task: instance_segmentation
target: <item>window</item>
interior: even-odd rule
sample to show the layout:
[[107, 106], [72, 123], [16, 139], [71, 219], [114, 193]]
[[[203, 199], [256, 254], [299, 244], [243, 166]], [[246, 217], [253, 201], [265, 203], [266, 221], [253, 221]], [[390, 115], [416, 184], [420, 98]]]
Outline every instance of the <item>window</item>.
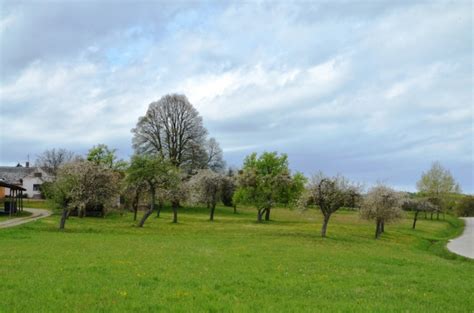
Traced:
[[33, 191], [40, 191], [40, 189], [41, 185], [39, 184], [34, 184], [33, 187]]
[[35, 174], [34, 172], [34, 177], [38, 177], [41, 178], [42, 177], [42, 173], [40, 172], [36, 172]]

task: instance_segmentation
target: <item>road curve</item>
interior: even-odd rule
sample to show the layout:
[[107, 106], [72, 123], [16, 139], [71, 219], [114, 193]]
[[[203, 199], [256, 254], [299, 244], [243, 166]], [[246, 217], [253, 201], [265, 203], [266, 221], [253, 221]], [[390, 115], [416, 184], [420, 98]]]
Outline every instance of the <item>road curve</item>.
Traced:
[[461, 218], [465, 220], [465, 228], [463, 233], [460, 237], [450, 240], [447, 246], [448, 249], [452, 252], [469, 258], [474, 259], [474, 217], [468, 217], [466, 218]]
[[32, 213], [32, 215], [25, 217], [17, 218], [13, 218], [3, 222], [0, 222], [0, 229], [3, 228], [13, 227], [19, 225], [33, 221], [50, 216], [52, 214], [51, 211], [44, 209], [40, 209], [24, 208], [24, 212], [25, 211]]

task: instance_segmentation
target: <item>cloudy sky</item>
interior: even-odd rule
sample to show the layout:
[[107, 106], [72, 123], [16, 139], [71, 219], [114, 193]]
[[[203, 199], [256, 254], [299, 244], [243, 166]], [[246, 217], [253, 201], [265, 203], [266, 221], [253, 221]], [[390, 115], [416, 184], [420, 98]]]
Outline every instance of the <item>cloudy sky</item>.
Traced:
[[288, 153], [292, 169], [309, 174], [321, 170], [329, 174], [342, 173], [350, 178], [367, 184], [382, 181], [405, 190], [414, 190], [417, 179], [436, 159], [450, 169], [465, 191], [473, 193], [473, 5], [471, 1], [370, 1], [258, 2], [236, 2], [80, 1], [0, 1], [0, 164], [5, 165], [32, 159], [43, 150], [61, 146], [82, 154], [94, 144], [103, 143], [118, 149], [120, 157], [127, 158], [132, 154], [130, 130], [145, 112], [149, 103], [168, 93], [184, 93], [200, 112], [211, 135], [221, 143], [227, 164], [239, 166], [244, 156], [253, 151], [279, 151]]

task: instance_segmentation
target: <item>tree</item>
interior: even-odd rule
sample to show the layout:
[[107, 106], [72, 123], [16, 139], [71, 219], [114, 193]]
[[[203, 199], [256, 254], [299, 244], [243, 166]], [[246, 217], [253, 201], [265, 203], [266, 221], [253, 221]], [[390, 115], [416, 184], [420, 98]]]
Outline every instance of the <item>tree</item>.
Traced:
[[259, 158], [255, 152], [245, 158], [243, 167], [238, 176], [238, 188], [235, 193], [233, 199], [234, 203], [241, 203], [254, 205], [257, 209], [257, 221], [261, 222], [265, 213], [265, 220], [270, 220], [270, 212], [276, 203], [289, 203], [293, 200], [287, 197], [298, 198], [298, 194], [285, 192], [288, 188], [292, 188], [294, 181], [288, 166], [287, 156], [284, 154], [280, 155], [276, 152], [264, 152]]
[[429, 171], [423, 172], [421, 177], [417, 184], [418, 189], [421, 194], [429, 197], [431, 202], [438, 207], [437, 217], [439, 220], [439, 214], [443, 203], [447, 195], [451, 193], [460, 193], [461, 189], [459, 185], [455, 180], [450, 171], [444, 168], [440, 163], [436, 161], [432, 165]]
[[142, 227], [149, 216], [152, 214], [156, 207], [156, 194], [158, 188], [166, 188], [171, 185], [171, 184], [177, 175], [176, 170], [169, 162], [158, 156], [144, 155], [137, 155], [133, 156], [129, 167], [126, 172], [126, 181], [128, 185], [134, 185], [145, 184], [150, 197], [150, 203], [149, 208], [145, 213], [137, 226]]
[[138, 181], [132, 181], [125, 179], [123, 189], [123, 195], [125, 199], [125, 207], [131, 207], [134, 214], [134, 221], [138, 220], [137, 219], [138, 209], [142, 195], [147, 189], [147, 184], [142, 181], [136, 180]]
[[205, 147], [206, 151], [207, 158], [206, 163], [206, 168], [208, 168], [216, 172], [221, 172], [223, 171], [225, 167], [225, 163], [223, 159], [223, 152], [215, 138], [210, 138], [206, 143]]
[[197, 111], [184, 95], [171, 94], [163, 96], [159, 101], [150, 104], [145, 116], [139, 118], [137, 125], [132, 129], [133, 137], [133, 146], [137, 154], [153, 154], [167, 160], [174, 166], [184, 169], [190, 172], [198, 168], [203, 168], [207, 159], [205, 148], [206, 138], [207, 132], [202, 123], [202, 119]]
[[223, 175], [209, 170], [200, 170], [197, 174], [193, 176], [189, 182], [191, 198], [192, 202], [197, 203], [202, 203], [207, 205], [208, 209], [210, 209], [210, 220], [213, 221], [214, 219], [215, 207], [221, 196], [223, 189], [224, 182], [227, 178]]
[[362, 206], [360, 211], [361, 213], [361, 217], [368, 220], [374, 220], [376, 223], [376, 228], [375, 237], [377, 240], [384, 231], [385, 224], [396, 220], [401, 217], [401, 202], [400, 195], [393, 189], [383, 185], [379, 185], [370, 189], [368, 193], [363, 200]]
[[103, 144], [99, 144], [92, 147], [88, 152], [87, 156], [87, 160], [92, 162], [98, 165], [103, 166], [110, 169], [119, 170], [124, 170], [127, 164], [122, 160], [118, 160], [116, 154], [116, 149], [109, 149], [107, 145]]
[[467, 217], [474, 217], [474, 196], [465, 196], [456, 204], [455, 209], [456, 212], [458, 216]]
[[36, 161], [36, 166], [40, 167], [49, 171], [52, 175], [56, 177], [59, 169], [63, 165], [73, 161], [76, 155], [72, 152], [62, 148], [56, 149], [54, 148], [50, 150], [45, 150], [42, 154], [38, 155]]
[[313, 177], [307, 189], [307, 192], [303, 194], [300, 202], [305, 209], [310, 205], [317, 205], [323, 215], [323, 223], [321, 231], [321, 236], [326, 237], [327, 226], [332, 214], [343, 207], [353, 207], [360, 194], [358, 186], [349, 183], [343, 176], [327, 177], [324, 174], [320, 173]]
[[111, 205], [116, 199], [119, 190], [118, 183], [119, 177], [113, 170], [106, 169], [88, 161], [77, 161], [66, 164], [59, 169], [57, 178], [50, 189], [48, 195], [63, 211], [60, 223], [60, 229], [64, 229], [66, 220], [70, 210], [78, 209], [80, 216], [84, 215], [86, 208]]
[[419, 200], [411, 199], [405, 199], [403, 202], [402, 206], [401, 206], [403, 210], [410, 210], [414, 211], [414, 218], [412, 226], [412, 229], [415, 229], [418, 218], [420, 212], [425, 212], [425, 217], [427, 212], [432, 212], [436, 210], [435, 206], [429, 201], [425, 199], [417, 199]]
[[222, 187], [221, 200], [225, 206], [232, 207], [234, 207], [234, 213], [236, 213], [236, 207], [232, 201], [234, 193], [236, 189], [236, 178], [235, 173], [233, 169], [228, 169], [227, 173], [224, 177], [224, 178], [222, 182]]
[[187, 187], [188, 186], [185, 182], [186, 176], [178, 170], [174, 168], [174, 175], [171, 176], [168, 182], [168, 188], [164, 189], [165, 193], [165, 199], [171, 202], [171, 206], [173, 211], [173, 223], [178, 223], [178, 209], [180, 206], [180, 202], [188, 198], [189, 191]]

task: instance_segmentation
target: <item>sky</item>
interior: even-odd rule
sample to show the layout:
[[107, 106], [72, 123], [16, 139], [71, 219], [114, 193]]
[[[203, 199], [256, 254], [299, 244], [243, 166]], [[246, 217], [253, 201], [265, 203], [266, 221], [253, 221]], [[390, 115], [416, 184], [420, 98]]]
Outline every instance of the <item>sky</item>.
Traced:
[[128, 159], [133, 152], [131, 145], [131, 130], [150, 103], [169, 93], [185, 94], [201, 115], [210, 135], [219, 141], [228, 165], [239, 167], [250, 152], [276, 151], [287, 153], [292, 170], [310, 175], [321, 170], [328, 175], [340, 174], [369, 186], [379, 181], [408, 192], [416, 190], [416, 182], [435, 160], [450, 170], [465, 192], [474, 193], [473, 54], [473, 3], [469, 1], [247, 1], [243, 2], [129, 1], [0, 1], [0, 165], [10, 165], [35, 159], [44, 149], [63, 148], [82, 153], [100, 142], [115, 148], [121, 158]]

